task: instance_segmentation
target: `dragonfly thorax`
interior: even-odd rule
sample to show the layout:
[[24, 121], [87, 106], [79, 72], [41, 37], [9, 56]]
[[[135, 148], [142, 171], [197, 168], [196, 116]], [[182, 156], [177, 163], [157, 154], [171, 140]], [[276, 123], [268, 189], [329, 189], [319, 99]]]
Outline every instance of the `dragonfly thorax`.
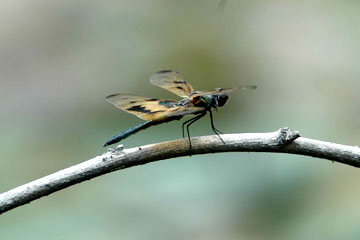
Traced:
[[204, 107], [209, 110], [212, 108], [216, 109], [225, 105], [229, 97], [228, 94], [224, 93], [220, 93], [222, 94], [210, 94], [202, 95], [194, 97], [192, 101], [193, 105], [200, 107]]

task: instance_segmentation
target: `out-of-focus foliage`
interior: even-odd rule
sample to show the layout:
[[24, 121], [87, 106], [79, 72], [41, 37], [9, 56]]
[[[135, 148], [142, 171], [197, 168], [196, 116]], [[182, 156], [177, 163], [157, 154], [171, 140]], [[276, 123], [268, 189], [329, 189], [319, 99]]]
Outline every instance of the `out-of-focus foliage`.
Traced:
[[[215, 114], [215, 125], [225, 133], [273, 131], [285, 126], [301, 131], [303, 136], [357, 146], [360, 141], [360, 111], [359, 107], [360, 67], [360, 1], [241, 1], [229, 0], [219, 9], [219, 0], [203, 1], [79, 1], [30, 0], [26, 1], [2, 1], [0, 11], [0, 151], [1, 155], [0, 188], [1, 192], [103, 153], [102, 143], [112, 135], [141, 122], [136, 117], [123, 113], [104, 101], [106, 95], [118, 92], [136, 94], [153, 97], [175, 97], [170, 93], [149, 84], [148, 77], [161, 69], [178, 69], [195, 88], [202, 90], [245, 84], [258, 86], [257, 90], [234, 93], [226, 107]], [[0, 216], [1, 239], [339, 239], [358, 239], [360, 231], [360, 173], [358, 169], [318, 159], [290, 155], [231, 153], [188, 157], [154, 163], [106, 175], [56, 193]], [[180, 122], [174, 122], [145, 130], [124, 141], [126, 147], [179, 138], [181, 134]], [[192, 126], [192, 136], [211, 134], [209, 119], [203, 119]]]

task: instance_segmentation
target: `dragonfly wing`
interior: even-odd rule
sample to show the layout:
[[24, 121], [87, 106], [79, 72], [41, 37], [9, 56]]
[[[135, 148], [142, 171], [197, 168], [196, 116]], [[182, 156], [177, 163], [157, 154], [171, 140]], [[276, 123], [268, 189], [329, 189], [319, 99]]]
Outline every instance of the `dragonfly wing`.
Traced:
[[181, 97], [188, 97], [194, 90], [192, 86], [184, 80], [182, 76], [178, 71], [172, 70], [163, 70], [165, 71], [160, 71], [150, 77], [150, 82], [155, 85], [165, 89]]
[[118, 108], [127, 112], [133, 114], [142, 119], [149, 121], [161, 121], [165, 120], [169, 118], [177, 118], [179, 119], [183, 116], [187, 114], [196, 114], [205, 110], [201, 107], [186, 106], [180, 105], [178, 101], [174, 100], [159, 99], [147, 98], [135, 95], [125, 94], [115, 94], [107, 97], [106, 96], [106, 100]]
[[233, 88], [233, 89], [240, 90], [253, 90], [257, 88], [257, 86], [252, 85], [250, 86], [238, 86]]
[[253, 90], [257, 88], [256, 86], [235, 86], [237, 87], [227, 88], [217, 88], [212, 91], [205, 92], [199, 91], [198, 91], [194, 93], [190, 96], [192, 98], [197, 96], [208, 95], [214, 95], [224, 93], [230, 93], [234, 91], [235, 90]]

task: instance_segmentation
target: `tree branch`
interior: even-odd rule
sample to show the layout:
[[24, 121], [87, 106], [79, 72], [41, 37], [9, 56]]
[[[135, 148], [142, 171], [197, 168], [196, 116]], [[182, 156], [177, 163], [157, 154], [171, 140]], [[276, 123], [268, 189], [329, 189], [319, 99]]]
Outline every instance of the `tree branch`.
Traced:
[[[119, 147], [115, 150], [111, 150], [101, 155], [89, 160], [15, 188], [4, 193], [0, 194], [0, 214], [67, 187], [93, 178], [110, 172], [156, 161], [189, 155], [189, 141], [186, 139], [172, 141], [159, 143], [126, 149]], [[283, 128], [275, 132], [267, 133], [258, 133], [226, 134], [221, 136], [225, 143], [224, 145], [217, 136], [211, 136], [195, 137], [191, 139], [192, 143], [192, 148], [191, 155], [222, 152], [272, 152], [296, 154], [326, 159], [360, 168], [360, 148], [320, 141], [301, 137], [297, 131], [292, 131], [287, 128]]]

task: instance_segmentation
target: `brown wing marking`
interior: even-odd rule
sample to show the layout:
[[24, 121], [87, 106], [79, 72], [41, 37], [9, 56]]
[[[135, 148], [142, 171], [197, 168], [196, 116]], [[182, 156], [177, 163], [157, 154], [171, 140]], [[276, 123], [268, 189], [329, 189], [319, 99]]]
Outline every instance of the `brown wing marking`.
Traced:
[[115, 94], [107, 97], [106, 96], [106, 100], [118, 108], [127, 112], [133, 114], [142, 119], [149, 121], [159, 121], [164, 120], [170, 117], [180, 117], [187, 114], [195, 114], [204, 110], [200, 107], [186, 106], [179, 105], [179, 102], [175, 100], [158, 99], [141, 97], [141, 96], [126, 94]]
[[172, 70], [164, 70], [158, 72], [152, 76], [150, 78], [150, 82], [155, 85], [165, 89], [181, 97], [188, 97], [194, 90], [192, 86], [184, 80], [180, 73], [178, 71]]

